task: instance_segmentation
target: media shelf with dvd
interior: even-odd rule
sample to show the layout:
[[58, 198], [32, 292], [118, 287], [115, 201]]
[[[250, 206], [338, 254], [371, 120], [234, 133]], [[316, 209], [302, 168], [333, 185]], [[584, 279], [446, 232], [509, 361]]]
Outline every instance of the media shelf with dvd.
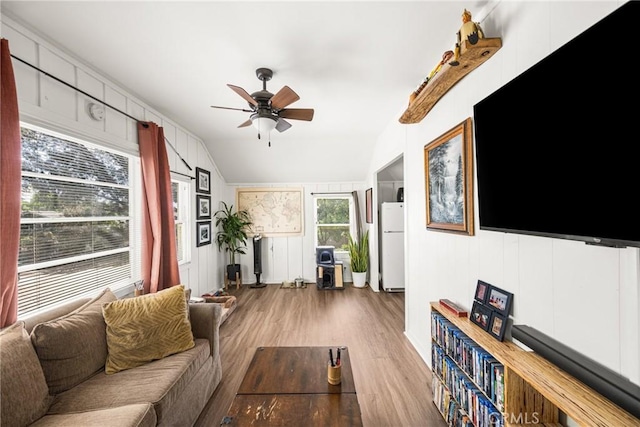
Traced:
[[432, 363], [434, 403], [450, 426], [503, 426], [510, 427], [529, 425], [562, 426], [565, 415], [581, 426], [640, 426], [639, 419], [533, 351], [527, 351], [510, 341], [499, 342], [465, 317], [460, 317], [439, 302], [431, 302]]

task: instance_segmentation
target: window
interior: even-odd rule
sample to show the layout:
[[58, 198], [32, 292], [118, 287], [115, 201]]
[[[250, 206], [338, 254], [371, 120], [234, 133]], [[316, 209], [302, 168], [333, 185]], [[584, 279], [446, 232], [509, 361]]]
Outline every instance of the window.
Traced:
[[353, 204], [351, 195], [346, 197], [319, 197], [315, 198], [315, 242], [316, 246], [334, 246], [337, 251], [348, 251], [348, 240], [353, 228], [351, 220], [354, 216]]
[[129, 284], [139, 276], [140, 266], [139, 246], [132, 236], [139, 236], [139, 221], [132, 221], [134, 208], [133, 182], [139, 182], [135, 171], [139, 171], [139, 163], [136, 158], [92, 145], [87, 142], [24, 125], [21, 129], [22, 141], [22, 191], [20, 244], [18, 270], [18, 316], [22, 317], [81, 296], [91, 294], [106, 287], [116, 290]]
[[190, 261], [190, 236], [191, 224], [189, 220], [190, 216], [190, 206], [189, 199], [191, 183], [173, 179], [172, 183], [173, 209], [175, 225], [177, 252], [178, 263], [183, 264]]

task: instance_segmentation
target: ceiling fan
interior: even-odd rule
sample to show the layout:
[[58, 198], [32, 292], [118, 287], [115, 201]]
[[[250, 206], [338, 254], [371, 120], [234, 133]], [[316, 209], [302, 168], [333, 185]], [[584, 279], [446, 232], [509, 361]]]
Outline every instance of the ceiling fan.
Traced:
[[258, 139], [265, 133], [269, 134], [271, 130], [275, 129], [282, 132], [288, 129], [292, 126], [286, 119], [311, 121], [315, 110], [306, 108], [285, 108], [300, 99], [298, 95], [289, 87], [285, 86], [274, 95], [266, 89], [266, 82], [272, 79], [273, 73], [272, 69], [264, 68], [258, 68], [256, 71], [257, 78], [263, 82], [263, 89], [250, 94], [241, 87], [228, 84], [226, 85], [248, 102], [250, 109], [236, 108], [216, 106], [210, 106], [213, 108], [235, 110], [252, 113], [249, 119], [239, 125], [238, 127], [245, 127], [253, 124], [258, 131]]

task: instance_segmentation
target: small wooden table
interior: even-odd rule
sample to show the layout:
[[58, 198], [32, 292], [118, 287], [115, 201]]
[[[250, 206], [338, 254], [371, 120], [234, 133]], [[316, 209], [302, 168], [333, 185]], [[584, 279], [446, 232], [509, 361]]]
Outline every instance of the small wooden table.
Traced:
[[[242, 426], [290, 426], [299, 425], [328, 426], [362, 426], [362, 421], [352, 373], [348, 349], [341, 346], [341, 385], [330, 385], [327, 380], [327, 365], [329, 361], [329, 347], [258, 347], [229, 410], [221, 425]], [[337, 348], [333, 347], [334, 358]]]

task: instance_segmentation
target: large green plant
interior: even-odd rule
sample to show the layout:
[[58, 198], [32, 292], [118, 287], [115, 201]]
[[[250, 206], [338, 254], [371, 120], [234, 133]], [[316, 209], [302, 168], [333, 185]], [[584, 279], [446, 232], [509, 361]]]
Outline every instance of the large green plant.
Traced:
[[354, 240], [350, 234], [349, 237], [348, 248], [351, 261], [351, 266], [352, 272], [367, 272], [369, 264], [369, 248], [368, 235], [369, 231], [368, 230], [361, 234], [360, 240]]
[[249, 213], [244, 210], [233, 212], [233, 205], [228, 205], [222, 201], [223, 208], [214, 213], [216, 220], [215, 224], [218, 229], [216, 236], [216, 242], [219, 250], [224, 249], [229, 255], [229, 265], [235, 265], [235, 254], [246, 254], [246, 241], [248, 237], [247, 232], [252, 224]]

